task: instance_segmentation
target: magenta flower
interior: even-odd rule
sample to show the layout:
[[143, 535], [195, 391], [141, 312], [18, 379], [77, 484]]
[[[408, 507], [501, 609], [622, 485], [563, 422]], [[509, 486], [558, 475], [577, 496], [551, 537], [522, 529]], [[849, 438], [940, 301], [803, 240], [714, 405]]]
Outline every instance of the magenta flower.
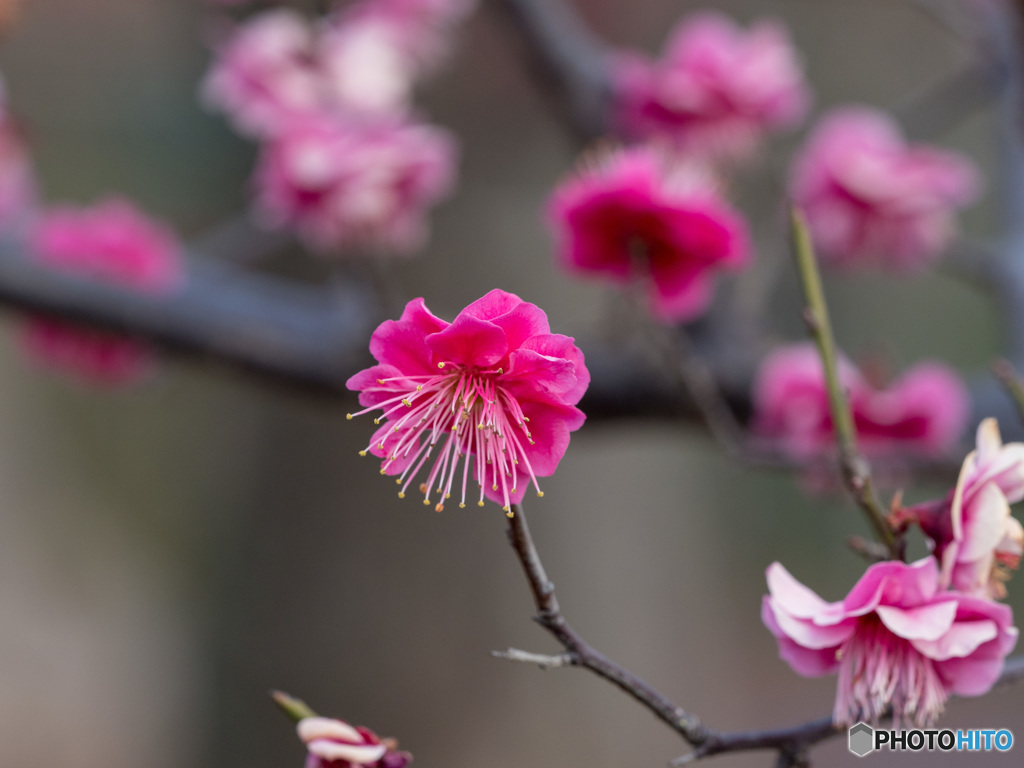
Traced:
[[794, 163], [790, 182], [793, 201], [803, 210], [823, 261], [839, 266], [875, 265], [905, 272], [919, 270], [935, 260], [957, 230], [953, 212], [971, 202], [977, 195], [978, 178], [974, 165], [962, 156], [930, 147], [905, 144], [896, 123], [884, 113], [864, 108], [848, 108], [831, 112], [817, 127]]
[[[906, 372], [883, 390], [875, 390], [845, 357], [839, 356], [839, 377], [848, 394], [859, 441], [865, 453], [879, 453], [910, 448], [925, 454], [941, 454], [953, 446], [966, 425], [969, 409], [969, 395], [959, 376], [951, 369], [939, 363], [921, 363]], [[776, 441], [787, 454], [803, 461], [832, 449], [835, 439], [823, 369], [816, 348], [808, 342], [779, 348], [762, 362], [753, 384], [754, 430], [763, 437]]]
[[802, 120], [811, 99], [798, 59], [783, 25], [764, 20], [745, 32], [723, 14], [706, 12], [688, 18], [673, 30], [663, 58], [655, 63], [636, 53], [624, 53], [612, 60], [619, 126], [628, 136], [637, 139], [668, 139], [684, 150], [709, 157], [737, 157], [750, 153], [767, 130], [789, 127]]
[[214, 60], [201, 85], [202, 100], [211, 108], [223, 112], [239, 132], [257, 138], [273, 135], [287, 122], [297, 115], [308, 114], [316, 110], [322, 101], [319, 75], [314, 57], [314, 29], [306, 18], [293, 9], [277, 8], [255, 14], [239, 25], [228, 39], [214, 51]]
[[[51, 269], [117, 285], [151, 295], [163, 295], [177, 289], [185, 279], [180, 247], [173, 232], [162, 224], [147, 218], [128, 201], [114, 199], [102, 202], [90, 208], [57, 207], [43, 214], [35, 224], [29, 240], [33, 257]], [[152, 368], [150, 348], [136, 340], [43, 317], [34, 317], [24, 327], [22, 343], [31, 358], [49, 368], [101, 386], [134, 383]]]
[[749, 262], [750, 248], [746, 225], [742, 217], [720, 197], [709, 176], [690, 165], [674, 162], [650, 147], [616, 151], [598, 165], [562, 182], [549, 200], [549, 216], [558, 234], [558, 256], [564, 268], [573, 273], [597, 276], [623, 286], [635, 281], [645, 282], [652, 314], [668, 322], [694, 319], [708, 308], [713, 296], [713, 278], [720, 270], [738, 270]]
[[309, 717], [301, 720], [297, 726], [299, 737], [307, 745], [308, 753], [306, 768], [355, 768], [362, 765], [371, 768], [405, 768], [412, 760], [411, 753], [398, 751], [396, 743], [390, 739], [381, 739], [366, 727], [354, 727], [341, 720], [318, 717]]
[[833, 720], [840, 727], [862, 720], [877, 721], [891, 705], [895, 720], [923, 726], [934, 724], [950, 694], [977, 696], [987, 693], [1002, 672], [1005, 656], [1013, 650], [1018, 636], [1009, 606], [952, 592], [939, 592], [939, 572], [934, 558], [928, 557], [912, 564], [893, 561], [871, 565], [844, 600], [830, 604], [793, 578], [783, 566], [775, 562], [766, 570], [770, 595], [763, 597], [762, 620], [778, 641], [780, 656], [801, 676], [816, 677], [838, 671], [839, 675]]
[[109, 199], [88, 208], [56, 207], [43, 214], [36, 224], [31, 236], [31, 247], [34, 257], [41, 263], [56, 270], [71, 273], [152, 294], [166, 293], [175, 290], [185, 278], [180, 246], [174, 232], [166, 226], [145, 216], [129, 200]]
[[455, 143], [445, 131], [431, 126], [403, 122], [369, 123], [346, 122], [320, 117], [296, 120], [263, 147], [254, 178], [258, 210], [263, 222], [272, 227], [293, 226], [307, 243], [320, 251], [361, 245], [405, 254], [419, 246], [426, 237], [425, 211], [450, 193], [456, 154]]
[[410, 301], [399, 321], [385, 321], [371, 336], [370, 351], [379, 363], [348, 379], [347, 388], [358, 391], [363, 410], [352, 416], [380, 410], [376, 423], [384, 422], [365, 451], [383, 459], [381, 474], [397, 475], [401, 498], [424, 465], [429, 464], [426, 482], [419, 487], [428, 506], [435, 488], [438, 494], [437, 511], [441, 511], [453, 488], [461, 482], [460, 508], [466, 504], [470, 470], [479, 488], [478, 505], [483, 506], [485, 496], [501, 504], [507, 513], [511, 504], [520, 502], [531, 482], [541, 496], [537, 478], [552, 476], [568, 445], [570, 433], [581, 427], [586, 416], [576, 407], [590, 380], [582, 353], [570, 337], [551, 333], [545, 313], [537, 307], [501, 290], [493, 290], [464, 309], [451, 324], [432, 315], [421, 298]]
[[1003, 444], [995, 419], [985, 419], [979, 426], [977, 432], [977, 449], [965, 459], [956, 487], [944, 499], [898, 510], [892, 519], [895, 524], [918, 523], [930, 541], [934, 553], [941, 565], [941, 584], [967, 594], [999, 598], [1006, 597], [1005, 583], [1024, 554], [1024, 529], [1019, 521], [1011, 516], [1009, 504], [1024, 500], [1024, 443]]

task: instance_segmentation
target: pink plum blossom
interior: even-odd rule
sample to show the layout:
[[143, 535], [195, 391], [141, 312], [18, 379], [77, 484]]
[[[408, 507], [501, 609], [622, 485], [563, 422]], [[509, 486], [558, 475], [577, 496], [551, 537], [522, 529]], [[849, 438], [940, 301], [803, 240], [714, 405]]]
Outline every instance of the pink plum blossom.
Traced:
[[450, 323], [433, 316], [420, 298], [410, 301], [399, 321], [385, 321], [372, 335], [369, 349], [378, 363], [348, 380], [347, 387], [358, 392], [363, 411], [349, 416], [380, 410], [379, 426], [366, 451], [383, 459], [381, 474], [397, 475], [401, 498], [425, 464], [429, 464], [427, 480], [419, 487], [428, 506], [436, 488], [438, 512], [455, 487], [461, 483], [460, 508], [466, 504], [470, 470], [479, 488], [478, 505], [483, 506], [485, 497], [500, 503], [506, 511], [523, 497], [531, 481], [540, 494], [537, 478], [552, 475], [568, 446], [570, 433], [581, 427], [586, 416], [576, 407], [591, 379], [582, 354], [570, 337], [551, 333], [545, 312], [515, 295], [496, 289], [469, 305]]
[[405, 254], [421, 244], [426, 236], [425, 210], [447, 196], [451, 188], [456, 152], [454, 142], [444, 130], [410, 122], [352, 123], [314, 117], [296, 120], [263, 148], [254, 176], [257, 207], [262, 222], [271, 227], [293, 226], [310, 246], [323, 251], [353, 246], [376, 248]]
[[298, 735], [308, 748], [307, 768], [355, 768], [362, 765], [371, 768], [404, 768], [413, 760], [410, 753], [397, 751], [393, 740], [381, 739], [366, 727], [354, 727], [344, 721], [320, 717], [306, 717], [297, 724]]
[[770, 595], [763, 597], [762, 620], [778, 641], [780, 655], [799, 675], [815, 677], [839, 671], [833, 721], [840, 727], [862, 720], [877, 721], [891, 704], [896, 721], [923, 726], [934, 724], [950, 695], [977, 696], [987, 693], [1002, 672], [1005, 656], [1013, 650], [1018, 636], [1010, 607], [984, 599], [940, 590], [939, 570], [934, 558], [928, 557], [909, 565], [896, 560], [872, 565], [843, 600], [829, 604], [793, 577], [777, 562], [766, 570]]
[[[939, 363], [921, 363], [907, 371], [883, 390], [875, 389], [847, 359], [840, 355], [838, 362], [840, 380], [849, 397], [859, 441], [866, 453], [880, 453], [908, 447], [925, 454], [939, 454], [952, 447], [964, 429], [969, 411], [969, 396], [959, 376], [951, 369]], [[779, 348], [762, 362], [753, 384], [754, 430], [763, 437], [776, 441], [785, 452], [796, 459], [807, 460], [831, 449], [835, 440], [824, 373], [819, 354], [813, 344], [803, 343]]]
[[847, 108], [834, 111], [821, 121], [794, 162], [790, 183], [793, 200], [805, 213], [813, 238], [824, 262], [843, 267], [874, 265], [904, 272], [919, 270], [935, 260], [956, 232], [955, 210], [969, 204], [977, 195], [978, 180], [975, 166], [965, 157], [929, 146], [905, 144], [896, 122], [883, 113], [865, 108]]
[[722, 270], [738, 271], [750, 261], [750, 247], [745, 220], [721, 198], [710, 175], [694, 166], [672, 159], [651, 147], [617, 150], [592, 167], [563, 181], [549, 200], [549, 217], [556, 231], [558, 258], [570, 273], [596, 276], [617, 284], [644, 283], [652, 313], [663, 321], [683, 321], [695, 318], [707, 309], [713, 297], [713, 277]]
[[620, 128], [632, 138], [647, 139], [655, 137], [672, 141], [683, 149], [704, 156], [742, 156], [751, 152], [767, 130], [792, 126], [804, 117], [810, 98], [797, 55], [782, 24], [763, 20], [746, 32], [721, 13], [705, 12], [690, 17], [674, 28], [663, 58], [655, 63], [636, 53], [623, 53], [612, 60]]
[[899, 510], [894, 515], [894, 523], [917, 522], [930, 541], [941, 566], [942, 585], [968, 594], [1001, 598], [1006, 592], [1004, 583], [1018, 566], [1024, 550], [1024, 529], [1019, 521], [1010, 515], [1010, 505], [1024, 499], [1024, 443], [1003, 444], [995, 419], [984, 419], [977, 429], [977, 448], [965, 458], [956, 487], [944, 499]]
[[285, 122], [300, 114], [310, 114], [321, 104], [321, 85], [314, 55], [314, 31], [310, 22], [294, 9], [276, 8], [253, 15], [235, 29], [232, 35], [217, 48], [213, 62], [201, 85], [202, 99], [210, 107], [224, 112], [238, 131], [249, 136], [260, 138], [276, 133]]
[[7, 109], [5, 89], [0, 79], [0, 229], [8, 229], [25, 223], [38, 206], [38, 193], [36, 179], [30, 156], [20, 131]]
[[[180, 247], [173, 232], [165, 226], [146, 217], [127, 201], [112, 199], [87, 208], [56, 207], [42, 214], [34, 226], [30, 239], [31, 252], [36, 260], [50, 269], [116, 285], [151, 295], [164, 295], [177, 289], [185, 279]], [[136, 340], [43, 317], [34, 317], [24, 327], [22, 343], [32, 359], [47, 367], [93, 383], [108, 385], [127, 384], [137, 380], [152, 368], [150, 349]]]

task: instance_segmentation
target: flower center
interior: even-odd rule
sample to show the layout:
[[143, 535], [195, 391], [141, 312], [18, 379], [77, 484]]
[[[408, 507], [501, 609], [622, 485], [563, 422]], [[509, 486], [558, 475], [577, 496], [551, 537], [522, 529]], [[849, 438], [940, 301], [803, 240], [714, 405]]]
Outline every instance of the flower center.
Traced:
[[860, 720], [876, 722], [883, 716], [891, 703], [893, 711], [894, 727], [898, 730], [904, 717], [922, 728], [933, 724], [941, 713], [948, 695], [932, 661], [915, 649], [908, 641], [893, 634], [875, 614], [860, 619], [853, 635], [840, 650], [841, 663], [833, 719], [836, 724], [844, 727]]
[[433, 459], [426, 481], [419, 486], [426, 505], [430, 505], [433, 491], [440, 495], [435, 508], [439, 513], [461, 474], [460, 507], [465, 507], [471, 465], [479, 488], [478, 506], [484, 506], [485, 485], [501, 497], [504, 511], [511, 516], [511, 498], [516, 495], [519, 482], [532, 482], [542, 496], [524, 446], [534, 444], [525, 415], [517, 400], [500, 384], [503, 369], [484, 370], [439, 362], [439, 373], [378, 379], [377, 387], [366, 388], [366, 392], [388, 392], [391, 397], [348, 418], [382, 408], [383, 413], [375, 422], [387, 421], [386, 428], [378, 432], [366, 450], [383, 456], [382, 474], [402, 468], [396, 483], [402, 486], [399, 495], [403, 499], [408, 488], [423, 467]]

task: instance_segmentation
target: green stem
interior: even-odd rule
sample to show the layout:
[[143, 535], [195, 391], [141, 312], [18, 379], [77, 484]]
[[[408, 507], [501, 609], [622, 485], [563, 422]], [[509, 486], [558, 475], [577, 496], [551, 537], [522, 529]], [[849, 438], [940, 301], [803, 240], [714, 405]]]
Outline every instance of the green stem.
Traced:
[[854, 499], [866, 515], [878, 538], [885, 546], [893, 559], [900, 559], [900, 545], [887, 521], [873, 489], [869, 465], [858, 452], [855, 426], [848, 398], [839, 377], [836, 347], [818, 267], [806, 222], [801, 211], [791, 208], [791, 220], [794, 251], [806, 301], [805, 321], [822, 360], [828, 393], [831, 414], [839, 452], [840, 465], [846, 485]]
[[283, 712], [292, 720], [296, 723], [306, 718], [318, 716], [304, 701], [292, 697], [287, 694], [280, 691], [272, 691], [271, 695], [274, 701]]

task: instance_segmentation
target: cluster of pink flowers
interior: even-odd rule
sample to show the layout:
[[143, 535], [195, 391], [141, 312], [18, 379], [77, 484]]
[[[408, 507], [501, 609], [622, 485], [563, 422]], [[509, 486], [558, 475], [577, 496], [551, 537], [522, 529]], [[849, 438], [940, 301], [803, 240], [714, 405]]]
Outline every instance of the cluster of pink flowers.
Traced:
[[764, 600], [761, 618], [778, 640], [780, 655], [799, 675], [814, 676], [840, 672], [833, 720], [839, 725], [880, 718], [891, 705], [895, 719], [922, 725], [933, 724], [950, 695], [977, 696], [986, 693], [1000, 676], [1006, 655], [1014, 649], [1018, 636], [1010, 608], [993, 600], [1005, 596], [1004, 583], [1024, 552], [1024, 528], [1010, 515], [1009, 503], [1024, 499], [1024, 444], [1003, 445], [995, 421], [988, 419], [979, 426], [976, 451], [968, 455], [956, 487], [942, 500], [895, 511], [890, 524], [899, 529], [913, 522], [921, 525], [934, 554], [910, 565], [895, 560], [871, 566], [844, 600], [829, 604], [798, 582], [777, 562], [768, 569], [769, 594]]
[[[962, 434], [969, 412], [969, 397], [965, 386], [955, 371], [940, 363], [922, 363], [909, 370], [883, 390], [874, 388], [850, 361], [840, 355], [838, 362], [840, 380], [848, 394], [860, 445], [866, 453], [873, 454], [911, 449], [921, 454], [936, 455], [948, 451]], [[820, 357], [812, 343], [801, 343], [776, 350], [764, 360], [758, 371], [753, 388], [754, 432], [774, 442], [791, 457], [800, 460], [812, 459], [830, 450], [835, 439], [824, 373]]]
[[500, 503], [506, 512], [523, 497], [531, 482], [541, 496], [537, 478], [552, 475], [566, 450], [572, 433], [583, 424], [585, 416], [576, 406], [590, 382], [582, 353], [570, 337], [552, 333], [544, 311], [512, 294], [495, 289], [467, 307], [450, 324], [430, 313], [421, 298], [409, 302], [400, 320], [384, 322], [371, 336], [370, 351], [379, 363], [353, 376], [346, 385], [357, 392], [364, 410], [352, 416], [381, 410], [375, 423], [381, 424], [365, 451], [383, 459], [380, 473], [397, 477], [402, 498], [425, 464], [430, 464], [426, 481], [419, 486], [426, 504], [431, 505], [431, 494], [437, 492], [436, 510], [440, 512], [455, 487], [461, 486], [459, 506], [466, 506], [470, 471], [479, 488], [478, 505], [483, 506], [485, 497]]
[[744, 219], [720, 197], [711, 173], [681, 158], [648, 146], [616, 151], [559, 185], [549, 203], [549, 216], [557, 232], [559, 260], [570, 273], [593, 275], [620, 285], [643, 283], [653, 315], [665, 321], [691, 320], [702, 313], [712, 301], [714, 275], [723, 270], [737, 271], [748, 263], [751, 249]]
[[784, 26], [774, 21], [762, 21], [746, 32], [721, 13], [703, 12], [689, 17], [673, 30], [663, 58], [654, 62], [635, 52], [622, 53], [612, 60], [618, 122], [621, 131], [633, 139], [666, 139], [681, 149], [705, 157], [742, 157], [752, 152], [766, 131], [793, 126], [804, 117], [811, 99], [798, 59]]
[[392, 739], [381, 739], [372, 731], [364, 727], [355, 727], [341, 720], [318, 717], [306, 717], [297, 724], [298, 735], [307, 747], [308, 753], [306, 768], [405, 768], [412, 760], [412, 754], [397, 749], [397, 744]]
[[906, 145], [894, 120], [879, 112], [863, 108], [846, 108], [828, 114], [814, 131], [794, 163], [790, 185], [793, 200], [804, 212], [822, 260], [836, 266], [874, 265], [902, 272], [919, 270], [937, 259], [956, 231], [954, 212], [976, 198], [978, 183], [976, 170], [968, 158], [927, 146]]
[[444, 131], [414, 119], [410, 101], [413, 84], [443, 56], [453, 27], [471, 8], [465, 0], [360, 0], [314, 23], [292, 9], [273, 9], [251, 16], [220, 46], [202, 87], [204, 102], [226, 114], [239, 131], [263, 143], [254, 181], [258, 217], [269, 226], [293, 226], [312, 248], [325, 252], [355, 245], [379, 247], [393, 252], [408, 252], [422, 243], [426, 211], [449, 194], [457, 155], [454, 140]]
[[[173, 232], [165, 226], [146, 217], [127, 201], [115, 199], [102, 202], [90, 208], [56, 207], [39, 215], [32, 227], [29, 244], [33, 258], [50, 269], [124, 287], [155, 296], [165, 295], [179, 288], [185, 277], [180, 247]], [[151, 367], [151, 355], [148, 347], [135, 340], [114, 334], [92, 330], [39, 316], [25, 325], [22, 343], [32, 358], [46, 366], [92, 383], [112, 385], [136, 382]]]

